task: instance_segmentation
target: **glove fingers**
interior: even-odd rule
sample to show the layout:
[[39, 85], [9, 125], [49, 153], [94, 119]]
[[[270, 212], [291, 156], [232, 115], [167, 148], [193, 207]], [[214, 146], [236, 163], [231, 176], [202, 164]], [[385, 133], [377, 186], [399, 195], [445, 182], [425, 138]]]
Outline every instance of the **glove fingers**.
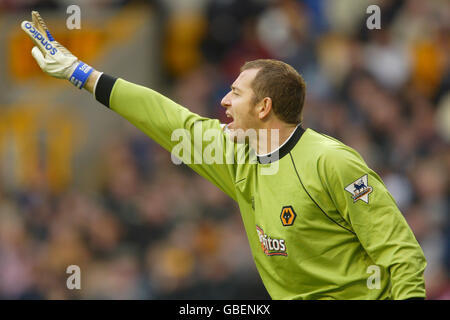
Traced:
[[[78, 65], [77, 58], [66, 49], [53, 39], [47, 28], [45, 23], [38, 12], [32, 11], [32, 22], [26, 21], [22, 22], [21, 27], [28, 35], [35, 44], [31, 52], [33, 57], [44, 72], [57, 78], [69, 79]], [[86, 72], [89, 71], [93, 68], [84, 67], [84, 69], [80, 71], [85, 73], [73, 78], [75, 78], [82, 85], [86, 79], [84, 76], [90, 74]]]
[[41, 69], [43, 69], [46, 63], [45, 59], [42, 53], [39, 48], [35, 46], [32, 50], [31, 53], [34, 58], [37, 62]]
[[54, 40], [47, 27], [46, 24], [43, 19], [40, 15], [38, 11], [32, 11], [32, 22], [33, 24], [38, 30], [40, 32], [47, 37], [48, 40], [53, 41], [55, 41]]
[[45, 34], [46, 27], [45, 23], [37, 11], [32, 11], [32, 15], [31, 13], [32, 18], [32, 22], [35, 27], [40, 33]]
[[27, 21], [23, 21], [21, 25], [21, 27], [28, 35], [39, 49], [44, 55], [46, 54], [46, 50], [45, 46], [48, 42], [48, 40], [45, 35], [38, 31], [32, 23]]

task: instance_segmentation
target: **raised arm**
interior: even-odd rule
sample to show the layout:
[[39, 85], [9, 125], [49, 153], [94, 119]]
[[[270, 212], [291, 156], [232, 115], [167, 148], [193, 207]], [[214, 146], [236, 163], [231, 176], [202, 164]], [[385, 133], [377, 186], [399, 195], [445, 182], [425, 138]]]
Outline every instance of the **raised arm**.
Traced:
[[[174, 154], [198, 173], [209, 180], [235, 200], [234, 177], [235, 163], [227, 164], [225, 159], [227, 155], [224, 149], [227, 144], [219, 121], [202, 117], [192, 112], [164, 96], [153, 90], [100, 72], [80, 60], [53, 38], [46, 25], [38, 12], [32, 11], [32, 22], [23, 21], [21, 26], [35, 44], [32, 54], [42, 70], [53, 77], [68, 80], [78, 88], [83, 88], [92, 93], [97, 100], [126, 119], [171, 153], [181, 146], [187, 146], [180, 155]], [[213, 149], [224, 151], [218, 162], [206, 164], [203, 158], [203, 151], [212, 143], [216, 144]], [[202, 138], [209, 133], [209, 140], [215, 138], [213, 142], [206, 141]]]

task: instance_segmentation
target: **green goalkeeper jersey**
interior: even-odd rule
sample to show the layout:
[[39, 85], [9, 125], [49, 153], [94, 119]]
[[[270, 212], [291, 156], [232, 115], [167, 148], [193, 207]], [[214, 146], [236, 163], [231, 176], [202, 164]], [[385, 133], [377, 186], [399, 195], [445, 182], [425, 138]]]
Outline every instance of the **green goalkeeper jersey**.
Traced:
[[[189, 141], [190, 152], [179, 153], [179, 157], [194, 170], [214, 184], [238, 203], [254, 260], [267, 291], [273, 299], [404, 299], [425, 297], [424, 272], [426, 261], [423, 252], [389, 192], [378, 175], [370, 169], [357, 152], [337, 140], [315, 131], [298, 126], [290, 137], [277, 151], [277, 159], [270, 155], [260, 157], [255, 161], [232, 161], [227, 152], [223, 153], [222, 161], [199, 161], [198, 155], [203, 155], [208, 148], [216, 147], [215, 156], [219, 155], [219, 148], [230, 146], [230, 142], [219, 121], [199, 116], [153, 90], [102, 74], [94, 92], [98, 100], [125, 118], [170, 152], [179, 147], [182, 140]], [[233, 152], [234, 160], [239, 152], [252, 154], [247, 145], [236, 145]], [[209, 132], [209, 138], [198, 140], [198, 134], [204, 137]], [[181, 131], [182, 135], [173, 134]]]

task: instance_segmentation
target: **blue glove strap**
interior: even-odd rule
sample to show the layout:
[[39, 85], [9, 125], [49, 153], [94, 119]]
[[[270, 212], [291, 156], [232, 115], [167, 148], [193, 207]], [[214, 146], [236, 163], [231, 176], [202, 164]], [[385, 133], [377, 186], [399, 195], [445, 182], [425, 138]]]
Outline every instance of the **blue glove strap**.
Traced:
[[80, 62], [69, 79], [70, 82], [80, 89], [83, 87], [87, 79], [93, 70], [93, 68], [86, 64], [82, 62]]
[[48, 36], [49, 41], [54, 41], [54, 39], [51, 34], [48, 30], [46, 30], [47, 38]]

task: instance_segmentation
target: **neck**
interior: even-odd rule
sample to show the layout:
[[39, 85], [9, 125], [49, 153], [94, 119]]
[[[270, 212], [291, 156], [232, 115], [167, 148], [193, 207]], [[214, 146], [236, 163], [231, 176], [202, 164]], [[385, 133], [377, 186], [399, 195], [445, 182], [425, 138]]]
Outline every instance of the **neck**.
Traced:
[[276, 126], [271, 126], [266, 128], [262, 128], [258, 130], [256, 143], [251, 143], [251, 147], [255, 150], [258, 155], [265, 155], [273, 152], [282, 146], [291, 136], [294, 132], [298, 125], [296, 124], [283, 124]]

